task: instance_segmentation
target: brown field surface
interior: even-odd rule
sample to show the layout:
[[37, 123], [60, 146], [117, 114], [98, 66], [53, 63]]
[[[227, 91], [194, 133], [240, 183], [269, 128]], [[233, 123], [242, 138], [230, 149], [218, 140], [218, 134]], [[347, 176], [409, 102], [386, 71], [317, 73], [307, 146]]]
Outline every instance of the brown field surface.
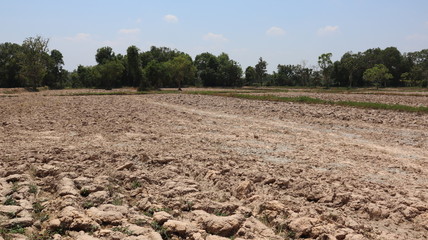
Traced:
[[[340, 106], [246, 100], [226, 97], [183, 94], [60, 96], [72, 91], [56, 91], [1, 93], [0, 99], [0, 239], [147, 239], [151, 240], [172, 239], [206, 240], [239, 239], [279, 240], [284, 239], [354, 240], [361, 239], [428, 239], [428, 114], [353, 108]], [[400, 104], [414, 106], [427, 106], [427, 96], [396, 92], [397, 95], [286, 92], [282, 93], [268, 93], [281, 96], [302, 95], [330, 100], [368, 101]], [[84, 92], [88, 90], [71, 90], [75, 92]]]

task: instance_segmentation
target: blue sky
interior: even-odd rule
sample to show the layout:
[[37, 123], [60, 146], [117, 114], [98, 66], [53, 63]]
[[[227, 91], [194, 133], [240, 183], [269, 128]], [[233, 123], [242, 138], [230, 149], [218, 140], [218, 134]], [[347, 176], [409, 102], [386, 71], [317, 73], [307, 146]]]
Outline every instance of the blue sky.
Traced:
[[50, 39], [49, 48], [61, 51], [64, 57], [66, 70], [74, 70], [78, 64], [94, 66], [96, 49], [108, 45], [117, 53], [125, 54], [128, 46], [135, 45], [146, 52], [152, 45], [170, 47], [188, 53], [193, 57], [204, 52], [210, 52], [217, 55], [224, 51], [233, 59], [239, 62], [243, 68], [257, 63], [259, 57], [263, 57], [268, 63], [268, 70], [273, 72], [278, 64], [300, 64], [305, 62], [307, 66], [316, 65], [317, 57], [323, 53], [329, 52], [333, 53], [333, 60], [338, 60], [347, 51], [359, 52], [370, 48], [395, 46], [402, 52], [417, 51], [428, 48], [428, 0], [236, 0], [152, 0], [83, 0], [0, 0], [0, 42], [10, 42], [21, 43], [27, 37], [39, 35]]

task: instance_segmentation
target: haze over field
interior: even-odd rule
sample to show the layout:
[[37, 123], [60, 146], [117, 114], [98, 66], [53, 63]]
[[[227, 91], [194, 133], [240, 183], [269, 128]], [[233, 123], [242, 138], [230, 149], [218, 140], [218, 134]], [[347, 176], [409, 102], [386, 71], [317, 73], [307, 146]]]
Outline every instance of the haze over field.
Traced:
[[428, 39], [428, 18], [426, 14], [428, 4], [425, 0], [403, 1], [371, 1], [367, 0], [357, 1], [328, 0], [322, 1], [223, 1], [80, 1], [45, 1], [3, 1], [0, 17], [2, 23], [0, 42], [11, 42], [20, 44], [26, 37], [40, 35], [50, 39], [50, 49], [59, 49], [64, 55], [65, 69], [72, 71], [79, 65], [94, 65], [96, 49], [105, 46], [110, 46], [118, 53], [125, 54], [128, 46], [135, 45], [145, 52], [152, 46], [163, 46], [189, 53], [193, 57], [203, 52], [210, 52], [217, 55], [225, 51], [244, 68], [256, 64], [259, 57], [263, 57], [268, 63], [268, 72], [275, 70], [278, 64], [299, 64], [305, 59], [309, 65], [316, 65], [318, 56], [326, 52], [333, 52], [333, 60], [338, 60], [347, 51], [359, 52], [370, 48], [395, 46], [402, 52], [418, 51], [427, 47]]

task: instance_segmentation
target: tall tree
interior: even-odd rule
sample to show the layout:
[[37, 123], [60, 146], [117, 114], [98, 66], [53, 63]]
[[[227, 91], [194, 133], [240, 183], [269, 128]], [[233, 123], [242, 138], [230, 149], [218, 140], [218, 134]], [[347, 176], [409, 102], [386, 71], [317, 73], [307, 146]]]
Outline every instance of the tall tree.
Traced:
[[258, 62], [255, 66], [256, 77], [260, 84], [261, 87], [263, 84], [264, 78], [265, 80], [267, 69], [266, 71], [267, 66], [267, 62], [262, 59], [262, 57], [260, 57]]
[[115, 60], [111, 61], [106, 62], [108, 63], [98, 65], [96, 66], [95, 71], [98, 73], [97, 76], [99, 79], [98, 83], [102, 84], [98, 87], [101, 87], [107, 90], [111, 90], [115, 85], [118, 85], [118, 80], [125, 69], [125, 68], [122, 63], [118, 60]]
[[149, 84], [151, 88], [157, 89], [161, 88], [162, 84], [168, 80], [167, 71], [165, 67], [164, 63], [160, 63], [155, 60], [153, 60], [146, 66], [145, 70], [145, 74]]
[[11, 43], [2, 43], [0, 46], [0, 87], [21, 87], [23, 83], [21, 81], [19, 74], [21, 67], [19, 60], [19, 57], [21, 53], [22, 49], [19, 44]]
[[255, 83], [256, 81], [256, 73], [254, 67], [250, 66], [248, 66], [245, 71], [245, 84], [247, 85], [251, 85]]
[[172, 77], [174, 78], [177, 83], [179, 91], [180, 90], [181, 90], [182, 83], [183, 83], [185, 79], [193, 79], [195, 75], [196, 70], [194, 65], [193, 64], [191, 59], [190, 56], [185, 55], [181, 55], [177, 57], [176, 57], [170, 61], [169, 62], [170, 69]]
[[48, 47], [49, 39], [46, 39], [40, 36], [30, 37], [24, 40], [22, 46], [21, 67], [22, 65], [21, 73], [24, 78], [27, 82], [27, 86], [30, 86], [35, 92], [37, 89], [37, 87], [41, 85], [43, 79], [47, 72], [48, 52]]
[[203, 53], [196, 56], [195, 59], [194, 64], [196, 68], [198, 77], [204, 86], [215, 86], [219, 85], [219, 70], [220, 64], [218, 58], [212, 54], [207, 52], [208, 53]]
[[127, 50], [127, 59], [128, 67], [129, 81], [129, 85], [136, 87], [140, 85], [140, 83], [142, 80], [142, 76], [143, 74], [141, 66], [141, 59], [139, 55], [139, 49], [135, 46], [129, 46]]
[[95, 57], [98, 64], [104, 64], [115, 59], [115, 54], [112, 49], [113, 48], [106, 46], [108, 47], [104, 47], [97, 49], [97, 52]]
[[55, 49], [51, 51], [50, 56], [48, 63], [48, 70], [47, 74], [44, 79], [44, 85], [48, 86], [50, 88], [55, 88], [55, 89], [64, 87], [64, 84], [65, 72], [63, 68], [64, 62], [62, 53], [58, 50]]
[[377, 89], [384, 83], [386, 87], [386, 81], [389, 79], [393, 78], [392, 74], [391, 74], [386, 66], [382, 64], [377, 64], [373, 67], [368, 69], [364, 72], [363, 77], [365, 80], [370, 82], [374, 84], [375, 85]]
[[329, 88], [330, 86], [330, 76], [332, 68], [333, 63], [331, 59], [332, 55], [332, 53], [327, 53], [320, 55], [318, 59], [318, 64], [321, 69], [324, 81], [324, 84], [326, 88]]
[[346, 52], [342, 57], [340, 62], [343, 64], [348, 73], [348, 88], [352, 88], [353, 84], [353, 77], [354, 73], [358, 68], [358, 60], [357, 55], [356, 55], [351, 52]]

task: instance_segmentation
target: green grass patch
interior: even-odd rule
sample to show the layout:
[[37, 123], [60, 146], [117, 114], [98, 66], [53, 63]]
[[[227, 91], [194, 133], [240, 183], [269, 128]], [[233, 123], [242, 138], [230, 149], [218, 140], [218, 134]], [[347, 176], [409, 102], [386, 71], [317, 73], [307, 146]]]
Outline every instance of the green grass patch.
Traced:
[[[59, 96], [76, 96], [107, 95], [133, 95], [156, 94], [181, 94], [204, 95], [229, 97], [252, 100], [286, 102], [291, 102], [313, 104], [335, 105], [370, 109], [389, 110], [409, 112], [428, 113], [428, 107], [423, 107], [425, 106], [418, 107], [396, 104], [390, 104], [371, 102], [339, 101], [329, 101], [306, 96], [290, 97], [281, 97], [268, 94], [268, 93], [283, 92], [287, 92], [290, 90], [286, 88], [270, 88], [266, 89], [262, 88], [244, 88], [240, 89], [220, 90], [193, 90], [187, 91], [169, 90], [157, 91], [159, 90], [136, 92], [115, 91], [105, 92], [85, 92], [64, 94]], [[369, 94], [392, 95], [405, 95], [398, 93], [390, 92], [368, 93], [364, 93], [360, 91], [367, 91], [367, 89], [355, 88], [356, 89], [340, 88], [323, 89], [317, 88], [315, 89], [308, 89], [308, 92], [337, 93], [350, 94]], [[267, 93], [266, 95], [253, 95], [248, 93]]]
[[428, 107], [417, 107], [404, 105], [394, 104], [390, 104], [370, 102], [341, 101], [329, 101], [305, 96], [291, 97], [282, 97], [271, 95], [255, 95], [225, 92], [206, 91], [204, 92], [188, 92], [189, 94], [193, 94], [208, 95], [230, 97], [244, 99], [265, 101], [288, 102], [292, 102], [312, 104], [338, 105], [343, 106], [370, 109], [391, 110], [398, 111], [411, 112], [428, 113]]

